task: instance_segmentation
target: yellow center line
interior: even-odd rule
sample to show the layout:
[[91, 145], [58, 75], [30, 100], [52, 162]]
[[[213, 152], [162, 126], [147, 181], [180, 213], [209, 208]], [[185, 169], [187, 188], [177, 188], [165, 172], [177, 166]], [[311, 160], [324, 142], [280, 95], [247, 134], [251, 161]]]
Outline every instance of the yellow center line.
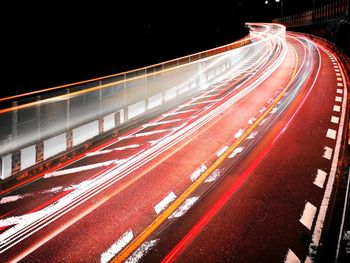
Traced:
[[111, 262], [115, 263], [125, 261], [129, 256], [132, 253], [160, 226], [192, 193], [204, 182], [207, 178], [241, 143], [261, 122], [271, 111], [277, 104], [281, 99], [287, 91], [295, 76], [298, 64], [298, 57], [296, 52], [294, 48], [290, 46], [294, 52], [296, 60], [295, 66], [290, 80], [282, 92], [276, 97], [274, 101], [262, 115], [243, 133], [241, 137], [236, 141], [215, 161], [213, 165], [208, 168], [197, 180], [193, 183], [169, 206], [148, 226], [119, 253]]

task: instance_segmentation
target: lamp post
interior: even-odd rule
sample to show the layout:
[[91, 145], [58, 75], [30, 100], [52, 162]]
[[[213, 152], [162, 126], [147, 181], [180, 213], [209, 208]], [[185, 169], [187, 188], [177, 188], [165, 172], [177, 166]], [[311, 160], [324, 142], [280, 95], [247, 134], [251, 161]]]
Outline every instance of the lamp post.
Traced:
[[280, 14], [281, 19], [283, 16], [283, 2], [285, 1], [281, 0], [275, 0], [276, 3], [280, 3], [279, 2], [281, 3], [280, 6], [281, 9]]
[[[280, 12], [280, 16], [282, 19], [283, 15], [283, 8], [284, 10], [283, 4], [284, 0], [275, 0], [276, 3], [280, 3], [280, 9], [281, 7]], [[270, 2], [267, 0], [265, 1], [265, 5], [269, 5], [270, 7]]]

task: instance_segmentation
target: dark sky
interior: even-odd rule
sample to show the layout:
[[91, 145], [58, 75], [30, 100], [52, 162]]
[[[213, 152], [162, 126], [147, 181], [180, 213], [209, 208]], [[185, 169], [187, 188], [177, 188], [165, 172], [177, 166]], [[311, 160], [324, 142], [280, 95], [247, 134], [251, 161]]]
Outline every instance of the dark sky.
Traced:
[[[211, 48], [228, 43], [248, 34], [243, 23], [247, 21], [268, 21], [280, 14], [279, 4], [264, 5], [265, 0], [211, 1], [209, 5], [201, 1], [165, 1], [161, 2], [129, 1], [123, 2], [118, 0], [113, 2], [87, 1], [79, 6], [77, 3], [65, 4], [61, 1], [47, 1], [41, 4], [12, 2], [3, 11], [5, 17], [2, 22], [2, 63], [7, 68], [3, 72], [3, 84], [1, 97], [50, 87], [101, 76], [139, 67], [159, 62]], [[293, 0], [294, 4], [303, 0]]]

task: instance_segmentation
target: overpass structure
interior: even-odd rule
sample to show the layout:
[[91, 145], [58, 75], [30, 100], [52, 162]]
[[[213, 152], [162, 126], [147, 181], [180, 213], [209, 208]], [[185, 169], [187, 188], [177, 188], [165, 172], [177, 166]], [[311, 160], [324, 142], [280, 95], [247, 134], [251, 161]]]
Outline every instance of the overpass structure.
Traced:
[[249, 23], [250, 34], [246, 38], [222, 47], [133, 71], [8, 98], [1, 99], [0, 120], [2, 128], [0, 132], [1, 177], [0, 216], [0, 255], [4, 262], [60, 261], [115, 262], [231, 261], [236, 262], [283, 262], [320, 261], [325, 254], [326, 240], [339, 238], [341, 231], [339, 226], [332, 228], [332, 217], [344, 198], [343, 181], [348, 179], [348, 64], [332, 44], [322, 39], [304, 34], [287, 32], [282, 24]]

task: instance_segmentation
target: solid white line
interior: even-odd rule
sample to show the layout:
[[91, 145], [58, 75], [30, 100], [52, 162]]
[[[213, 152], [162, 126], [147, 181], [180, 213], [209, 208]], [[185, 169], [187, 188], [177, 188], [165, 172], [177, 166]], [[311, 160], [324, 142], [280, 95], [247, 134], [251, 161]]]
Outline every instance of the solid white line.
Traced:
[[306, 227], [307, 227], [310, 231], [314, 220], [314, 219], [317, 209], [314, 205], [308, 202], [307, 202], [304, 209], [301, 219], [299, 221]]
[[333, 139], [337, 138], [336, 137], [336, 131], [332, 129], [328, 129], [327, 132], [326, 137]]
[[350, 185], [350, 172], [349, 170], [347, 183], [346, 194], [344, 200], [343, 211], [342, 215], [342, 219], [340, 228], [338, 241], [336, 253], [335, 262], [338, 262], [338, 259], [340, 247], [341, 241], [343, 237], [344, 229], [345, 218], [347, 213], [347, 208], [346, 210], [347, 205]]
[[131, 241], [133, 237], [133, 233], [130, 228], [130, 230], [124, 233], [108, 250], [101, 254], [101, 257], [100, 262], [102, 263], [106, 263], [108, 262], [117, 254]]
[[169, 219], [181, 217], [183, 215], [190, 209], [199, 198], [200, 197], [190, 197], [192, 198], [187, 198], [180, 207], [177, 208], [169, 217]]
[[219, 158], [229, 147], [230, 146], [225, 146], [219, 150], [216, 154]]
[[[332, 192], [339, 158], [339, 154], [340, 150], [344, 125], [346, 109], [346, 104], [347, 100], [344, 98], [342, 105], [342, 110], [338, 132], [338, 136], [336, 142], [331, 168], [326, 186], [326, 187], [320, 208], [312, 238], [312, 241], [309, 246], [310, 255], [313, 249], [315, 254], [319, 243], [325, 219], [328, 206]], [[345, 82], [344, 97], [347, 98], [347, 88]], [[344, 79], [344, 72], [341, 71], [343, 76]]]
[[140, 259], [158, 243], [159, 239], [155, 239], [157, 240], [153, 240], [145, 242], [140, 246], [139, 246], [137, 250], [130, 255], [125, 262], [126, 263], [134, 263], [139, 262]]
[[324, 147], [324, 152], [323, 157], [329, 160], [331, 159], [333, 150], [332, 148], [325, 146]]
[[336, 102], [342, 102], [342, 97], [336, 96], [335, 99]]
[[339, 117], [332, 116], [331, 118], [331, 122], [337, 124], [339, 123]]
[[320, 188], [323, 188], [324, 184], [327, 174], [327, 173], [322, 170], [318, 169], [317, 172], [317, 174], [315, 179], [313, 183], [314, 184]]
[[337, 84], [338, 87], [343, 87], [343, 83], [339, 82]]
[[337, 89], [337, 91], [335, 91], [339, 94], [342, 94], [343, 92], [343, 90], [341, 89]]
[[336, 105], [334, 105], [333, 110], [333, 111], [338, 112], [340, 112], [341, 108], [340, 106]]
[[288, 249], [288, 251], [286, 257], [284, 261], [286, 263], [299, 263], [301, 262], [297, 256], [296, 256], [292, 250]]
[[176, 199], [176, 196], [174, 192], [172, 192], [167, 195], [167, 196], [163, 198], [163, 200], [158, 203], [154, 208], [157, 214], [158, 214], [164, 210], [170, 203]]

